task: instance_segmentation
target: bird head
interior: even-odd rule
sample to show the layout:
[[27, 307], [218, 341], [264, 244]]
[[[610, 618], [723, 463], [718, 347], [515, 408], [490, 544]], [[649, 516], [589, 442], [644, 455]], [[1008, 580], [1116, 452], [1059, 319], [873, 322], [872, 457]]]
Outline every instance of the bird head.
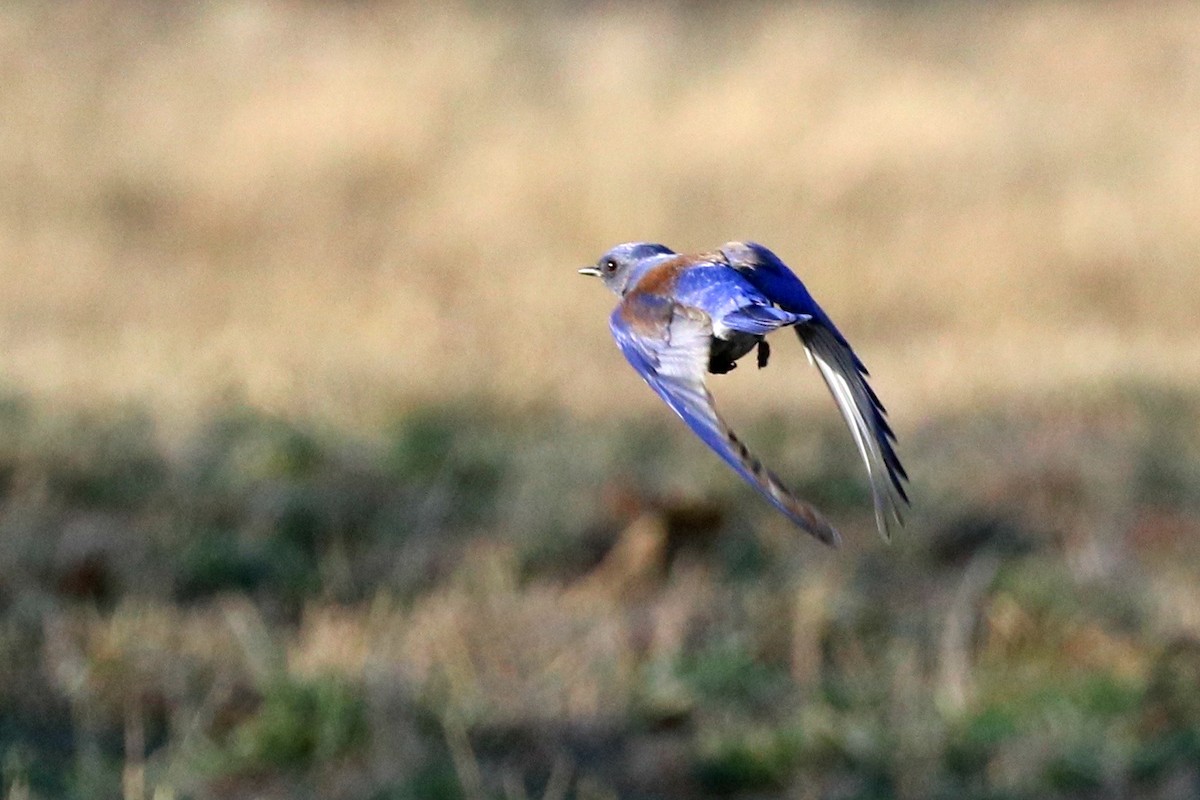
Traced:
[[617, 295], [623, 295], [633, 283], [633, 278], [640, 273], [650, 259], [665, 255], [674, 255], [674, 251], [661, 244], [640, 242], [619, 244], [599, 258], [595, 265], [578, 270], [579, 274], [600, 277], [606, 286]]

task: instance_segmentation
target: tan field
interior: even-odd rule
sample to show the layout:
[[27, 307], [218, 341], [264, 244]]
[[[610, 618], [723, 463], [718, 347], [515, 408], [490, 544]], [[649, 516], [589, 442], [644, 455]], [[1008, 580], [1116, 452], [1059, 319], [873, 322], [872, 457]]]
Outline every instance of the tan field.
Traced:
[[[1200, 3], [1060, 2], [446, 3], [81, 0], [0, 3], [0, 798], [526, 800], [826, 798], [830, 800], [1194, 800], [1200, 789]], [[860, 352], [897, 429], [915, 500], [907, 527], [887, 546], [876, 537], [864, 475], [822, 383], [787, 336], [762, 374], [748, 366], [712, 382], [749, 444], [847, 535], [840, 552], [803, 538], [689, 435], [625, 364], [606, 329], [614, 298], [575, 271], [620, 241], [645, 239], [692, 251], [754, 238], [790, 262]]]
[[[184, 9], [120, 3], [7, 6], [0, 15], [4, 78], [0, 91], [0, 375], [9, 388], [69, 406], [128, 401], [188, 419], [216, 398], [234, 397], [292, 414], [368, 423], [395, 409], [465, 395], [518, 407], [549, 402], [587, 413], [646, 410], [656, 402], [631, 376], [608, 339], [605, 319], [613, 300], [573, 271], [619, 240], [653, 239], [692, 251], [742, 237], [767, 243], [793, 265], [863, 353], [904, 430], [939, 409], [1085, 391], [1123, 380], [1192, 387], [1200, 376], [1200, 146], [1200, 9], [1194, 4], [1046, 3], [981, 6], [765, 5], [741, 10], [625, 5], [491, 12], [460, 6], [207, 3]], [[721, 398], [735, 406], [786, 410], [823, 390], [797, 357], [762, 376], [732, 376]]]

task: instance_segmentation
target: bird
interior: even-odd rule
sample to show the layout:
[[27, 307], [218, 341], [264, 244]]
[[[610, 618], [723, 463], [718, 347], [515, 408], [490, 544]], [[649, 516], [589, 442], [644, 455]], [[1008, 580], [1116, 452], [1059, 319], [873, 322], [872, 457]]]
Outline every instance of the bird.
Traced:
[[592, 265], [578, 270], [579, 274], [597, 277], [621, 299], [609, 318], [610, 330], [621, 352], [639, 375], [705, 444], [794, 524], [825, 544], [837, 547], [842, 539], [836, 529], [813, 505], [797, 496], [747, 448], [718, 412], [706, 382], [707, 374], [727, 374], [752, 350], [759, 369], [767, 366], [771, 352], [766, 336], [791, 327], [822, 376], [850, 432], [868, 473], [877, 528], [884, 541], [890, 540], [893, 526], [904, 526], [903, 510], [911, 504], [905, 486], [909, 478], [896, 452], [896, 437], [888, 422], [886, 409], [867, 381], [869, 373], [844, 336], [791, 269], [767, 247], [754, 242], [729, 242], [711, 251], [684, 255], [658, 243], [630, 242], [614, 246]]

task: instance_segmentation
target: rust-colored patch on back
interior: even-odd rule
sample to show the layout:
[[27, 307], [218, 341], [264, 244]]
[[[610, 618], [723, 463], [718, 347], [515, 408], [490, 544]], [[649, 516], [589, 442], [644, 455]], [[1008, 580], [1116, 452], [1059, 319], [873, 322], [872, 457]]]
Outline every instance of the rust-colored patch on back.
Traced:
[[664, 336], [671, 319], [673, 304], [661, 299], [630, 292], [619, 305], [619, 314], [631, 331], [643, 336]]
[[694, 266], [723, 259], [720, 253], [704, 253], [700, 254], [679, 254], [648, 270], [625, 296], [620, 306], [620, 315], [633, 331], [646, 335], [664, 335], [674, 313], [682, 313], [695, 319], [706, 321], [708, 316], [698, 309], [685, 309], [673, 302], [672, 296], [680, 277], [684, 271]]
[[708, 263], [725, 264], [729, 263], [723, 253], [717, 250], [694, 254], [679, 254], [646, 272], [628, 294], [633, 295], [642, 294], [646, 295], [669, 296], [684, 271], [691, 267]]
[[694, 263], [692, 256], [680, 254], [654, 267], [645, 273], [633, 288], [629, 295], [652, 295], [667, 296], [673, 289], [683, 271]]

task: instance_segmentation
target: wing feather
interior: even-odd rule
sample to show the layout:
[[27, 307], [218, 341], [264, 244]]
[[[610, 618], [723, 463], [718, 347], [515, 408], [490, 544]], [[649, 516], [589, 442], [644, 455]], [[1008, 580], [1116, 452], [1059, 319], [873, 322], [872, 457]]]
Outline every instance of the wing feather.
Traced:
[[[673, 304], [651, 308], [639, 307], [638, 297], [630, 297], [612, 316], [610, 324], [614, 337], [627, 359], [654, 390], [697, 435], [742, 477], [795, 524], [821, 541], [834, 546], [840, 543], [840, 535], [813, 506], [795, 495], [753, 455], [717, 412], [712, 396], [705, 384], [712, 333], [712, 320], [699, 310]], [[643, 324], [636, 326], [629, 324], [643, 314]], [[651, 322], [657, 321], [657, 325], [645, 323], [647, 315]]]
[[896, 437], [886, 419], [886, 410], [867, 381], [868, 371], [834, 323], [815, 301], [799, 278], [771, 250], [752, 242], [729, 242], [721, 248], [721, 253], [733, 268], [768, 299], [786, 311], [811, 316], [810, 320], [794, 328], [828, 387], [850, 431], [868, 472], [877, 524], [882, 537], [889, 540], [891, 523], [903, 525], [901, 506], [910, 503], [903, 482], [909, 479], [894, 449]]
[[797, 333], [828, 387], [850, 431], [868, 472], [877, 524], [882, 537], [890, 540], [892, 522], [903, 526], [901, 506], [909, 502], [902, 481], [908, 477], [894, 450], [895, 437], [884, 417], [884, 410], [865, 378], [866, 374], [850, 349], [834, 332], [820, 324], [808, 324], [796, 328]]

